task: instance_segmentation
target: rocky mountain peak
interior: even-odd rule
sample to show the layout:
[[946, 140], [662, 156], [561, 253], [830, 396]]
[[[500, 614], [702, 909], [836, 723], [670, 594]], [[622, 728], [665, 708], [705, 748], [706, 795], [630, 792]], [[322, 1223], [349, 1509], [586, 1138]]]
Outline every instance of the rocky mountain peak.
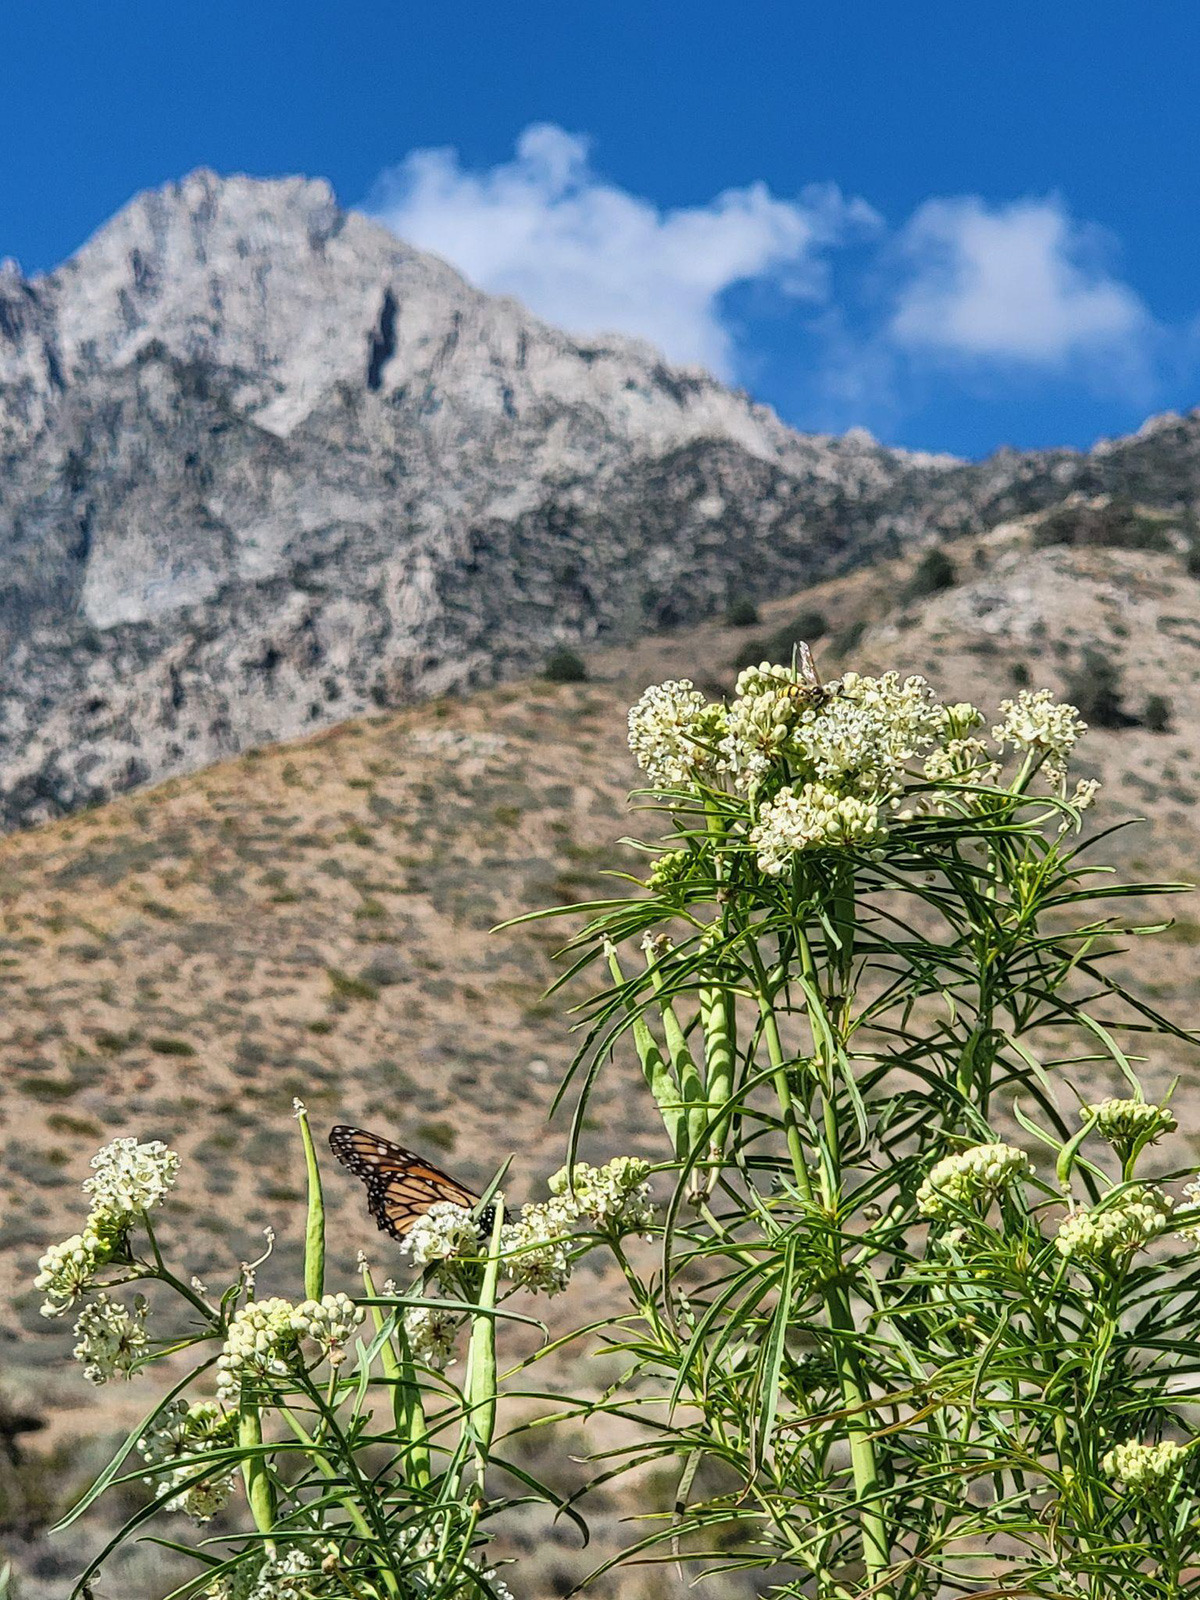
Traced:
[[441, 259], [407, 246], [370, 218], [340, 208], [328, 184], [303, 178], [263, 180], [202, 171], [134, 199], [59, 269], [29, 280], [11, 266], [0, 272], [0, 635], [10, 672], [0, 711], [0, 818], [17, 824], [375, 707], [469, 686], [533, 667], [553, 644], [616, 640], [713, 614], [735, 596], [786, 592], [914, 541], [948, 538], [1080, 493], [1131, 492], [1179, 504], [1198, 490], [1194, 418], [1096, 454], [1008, 455], [978, 466], [886, 449], [860, 429], [840, 438], [794, 433], [767, 408], [696, 370], [672, 368], [649, 345], [615, 336], [582, 341], [543, 323], [514, 300], [481, 294]]

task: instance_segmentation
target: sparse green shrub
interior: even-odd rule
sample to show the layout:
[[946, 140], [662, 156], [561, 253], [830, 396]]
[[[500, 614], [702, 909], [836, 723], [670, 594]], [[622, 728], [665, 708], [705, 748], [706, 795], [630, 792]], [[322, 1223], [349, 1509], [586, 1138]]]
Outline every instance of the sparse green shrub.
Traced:
[[1112, 656], [1101, 650], [1087, 649], [1078, 668], [1067, 676], [1066, 694], [1090, 726], [1115, 730], [1137, 725], [1140, 720], [1124, 708], [1121, 670]]
[[1141, 721], [1150, 732], [1163, 733], [1170, 730], [1172, 710], [1170, 701], [1161, 694], [1153, 694], [1148, 697]]
[[559, 645], [549, 652], [544, 663], [543, 676], [549, 682], [562, 684], [586, 681], [588, 676], [586, 665], [581, 656], [565, 645]]
[[730, 601], [725, 614], [725, 621], [728, 626], [739, 628], [754, 626], [759, 622], [760, 616], [758, 605], [748, 595], [738, 595]]
[[377, 985], [362, 977], [355, 977], [335, 968], [328, 968], [327, 973], [334, 995], [340, 999], [378, 1000], [379, 990]]
[[957, 575], [955, 564], [946, 552], [938, 546], [933, 546], [925, 552], [918, 564], [907, 586], [907, 593], [910, 598], [927, 597], [944, 591], [952, 587], [956, 581]]

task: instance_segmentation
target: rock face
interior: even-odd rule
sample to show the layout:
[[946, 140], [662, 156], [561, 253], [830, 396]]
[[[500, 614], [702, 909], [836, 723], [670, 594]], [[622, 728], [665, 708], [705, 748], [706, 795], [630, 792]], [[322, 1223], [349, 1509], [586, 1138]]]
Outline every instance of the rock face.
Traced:
[[409, 248], [365, 217], [340, 210], [324, 182], [223, 179], [201, 172], [133, 201], [61, 269], [33, 281], [0, 267], [0, 633], [7, 669], [0, 719], [0, 823], [23, 825], [265, 741], [289, 737], [365, 709], [470, 686], [536, 665], [553, 643], [624, 637], [708, 615], [734, 596], [798, 588], [903, 540], [952, 535], [1080, 493], [1133, 492], [1156, 505], [1200, 498], [1200, 425], [1178, 418], [1091, 454], [1001, 455], [980, 467], [883, 449], [865, 435], [807, 438], [701, 372], [668, 368], [651, 347], [616, 337], [582, 343], [544, 325], [513, 301], [479, 294], [442, 261]]

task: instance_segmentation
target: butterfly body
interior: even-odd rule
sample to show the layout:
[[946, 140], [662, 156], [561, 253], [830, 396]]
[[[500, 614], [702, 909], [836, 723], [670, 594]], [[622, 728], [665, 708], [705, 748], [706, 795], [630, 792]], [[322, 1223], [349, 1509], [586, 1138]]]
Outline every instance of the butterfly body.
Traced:
[[[474, 1210], [480, 1197], [416, 1153], [381, 1136], [347, 1125], [336, 1125], [329, 1134], [330, 1147], [337, 1160], [365, 1184], [369, 1210], [379, 1228], [402, 1242], [417, 1221], [436, 1204], [444, 1202]], [[479, 1213], [478, 1224], [481, 1236], [490, 1235], [495, 1217], [495, 1207], [488, 1205]]]

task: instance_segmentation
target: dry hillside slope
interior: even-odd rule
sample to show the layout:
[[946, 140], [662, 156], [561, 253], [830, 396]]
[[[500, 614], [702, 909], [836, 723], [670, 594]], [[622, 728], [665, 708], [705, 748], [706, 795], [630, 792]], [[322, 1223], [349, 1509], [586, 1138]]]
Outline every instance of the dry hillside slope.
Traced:
[[[624, 711], [647, 681], [688, 674], [712, 690], [733, 683], [735, 659], [771, 637], [821, 633], [825, 668], [924, 670], [942, 693], [993, 706], [1019, 683], [1094, 687], [1111, 664], [1110, 727], [1097, 728], [1082, 747], [1083, 768], [1104, 780], [1105, 819], [1149, 818], [1106, 846], [1132, 878], [1185, 878], [1196, 875], [1200, 729], [1200, 582], [1179, 550], [1056, 541], [1036, 520], [1010, 524], [957, 551], [954, 573], [882, 563], [766, 608], [757, 627], [702, 626], [589, 660], [589, 682], [531, 682], [350, 722], [297, 744], [268, 748], [0, 843], [0, 1036], [3, 1053], [0, 1323], [8, 1396], [86, 1433], [131, 1401], [127, 1391], [91, 1395], [62, 1363], [64, 1337], [47, 1331], [28, 1283], [37, 1253], [79, 1214], [79, 1184], [94, 1146], [118, 1133], [169, 1139], [186, 1158], [169, 1241], [195, 1271], [216, 1276], [253, 1248], [264, 1225], [279, 1228], [284, 1266], [297, 1248], [300, 1178], [290, 1120], [291, 1096], [302, 1093], [319, 1123], [350, 1118], [398, 1134], [478, 1182], [510, 1151], [519, 1155], [517, 1191], [561, 1163], [563, 1131], [544, 1122], [550, 1096], [573, 1046], [561, 1003], [543, 999], [557, 933], [552, 924], [489, 932], [505, 916], [606, 891], [602, 869], [632, 864], [617, 840], [635, 825], [624, 800], [635, 775], [624, 745]], [[1168, 934], [1134, 944], [1119, 963], [1130, 980], [1186, 1021], [1200, 942], [1200, 903], [1179, 896]], [[594, 1153], [659, 1152], [655, 1131], [616, 1075], [600, 1089], [587, 1133]], [[337, 1174], [328, 1185], [341, 1266], [363, 1245], [387, 1266], [390, 1247], [372, 1231], [356, 1188]], [[1200, 1076], [1181, 1048], [1164, 1047], [1152, 1066], [1156, 1081], [1183, 1070], [1180, 1121], [1200, 1152]]]

